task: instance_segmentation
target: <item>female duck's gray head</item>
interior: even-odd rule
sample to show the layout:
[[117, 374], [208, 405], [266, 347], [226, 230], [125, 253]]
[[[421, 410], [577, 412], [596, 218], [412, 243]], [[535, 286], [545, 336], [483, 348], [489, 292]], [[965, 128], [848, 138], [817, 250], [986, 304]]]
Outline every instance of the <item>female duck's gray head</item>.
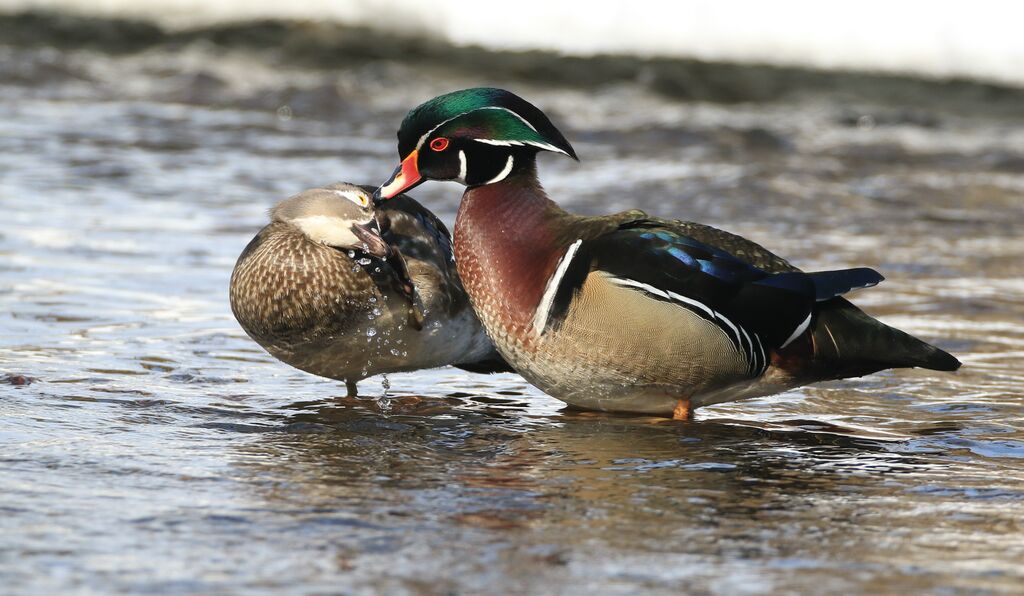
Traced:
[[392, 254], [392, 248], [383, 240], [369, 192], [356, 185], [344, 183], [337, 183], [325, 187], [306, 190], [283, 201], [270, 211], [271, 221], [286, 223], [295, 227], [312, 241], [343, 250], [359, 250], [383, 259], [389, 258]]

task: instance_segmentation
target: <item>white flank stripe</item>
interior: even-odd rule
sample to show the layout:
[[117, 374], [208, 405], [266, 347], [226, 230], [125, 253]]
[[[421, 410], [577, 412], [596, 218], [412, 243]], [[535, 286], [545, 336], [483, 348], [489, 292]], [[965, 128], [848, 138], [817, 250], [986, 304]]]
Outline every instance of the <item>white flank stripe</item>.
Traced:
[[459, 174], [457, 180], [465, 185], [466, 180], [468, 164], [467, 163], [467, 158], [465, 153], [463, 150], [459, 150], [458, 156], [460, 161], [460, 169]]
[[582, 242], [582, 239], [577, 239], [566, 251], [559, 262], [554, 273], [547, 283], [540, 302], [537, 307], [533, 321], [533, 327], [536, 334], [541, 335], [546, 325], [552, 303], [561, 281], [564, 276], [571, 261]]
[[812, 313], [809, 313], [802, 323], [797, 327], [789, 338], [781, 345], [779, 349], [783, 349], [787, 346], [804, 332], [808, 327], [810, 323], [811, 319]]
[[[631, 279], [611, 277], [610, 280], [617, 285], [637, 288], [652, 294], [698, 308], [712, 318], [723, 322], [734, 332], [738, 349], [743, 350], [741, 335], [745, 337], [750, 349], [750, 356], [752, 361], [756, 361], [753, 344], [745, 330], [737, 326], [728, 318], [698, 301], [681, 295], [674, 292], [661, 290], [652, 286]], [[809, 323], [809, 318], [804, 324], [804, 329]], [[758, 343], [760, 348], [760, 339]]]
[[754, 337], [757, 341], [758, 346], [758, 350], [761, 355], [763, 362], [763, 366], [760, 368], [767, 368], [768, 364], [769, 364], [767, 355], [760, 340], [759, 335], [755, 333]]
[[610, 281], [618, 285], [638, 288], [648, 292], [662, 297], [666, 299], [671, 299], [668, 293], [652, 286], [631, 279], [623, 278], [609, 277]]
[[747, 343], [750, 347], [752, 354], [754, 350], [754, 347], [753, 343], [750, 338], [745, 329], [741, 328], [740, 328]]
[[737, 347], [738, 350], [742, 350], [742, 340], [740, 334], [740, 330], [727, 318], [723, 315], [716, 312], [715, 315], [716, 317], [724, 322], [731, 328], [735, 335]]
[[668, 292], [669, 296], [673, 299], [678, 301], [701, 309], [712, 317], [718, 317], [720, 315], [709, 307], [700, 302], [672, 292]]
[[497, 176], [483, 184], [492, 184], [498, 182], [502, 180], [510, 174], [513, 168], [514, 162], [513, 156], [509, 154], [506, 164], [504, 168]]
[[750, 348], [749, 356], [751, 365], [756, 369], [757, 359], [755, 350], [754, 345], [749, 336], [744, 328], [740, 328], [746, 341]]

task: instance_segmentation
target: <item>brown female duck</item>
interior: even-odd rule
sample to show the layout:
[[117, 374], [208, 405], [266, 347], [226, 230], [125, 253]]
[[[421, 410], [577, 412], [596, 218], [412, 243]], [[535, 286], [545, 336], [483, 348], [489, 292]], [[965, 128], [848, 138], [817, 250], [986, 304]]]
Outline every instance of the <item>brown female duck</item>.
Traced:
[[346, 382], [350, 396], [355, 394], [357, 380], [378, 374], [436, 367], [452, 364], [478, 373], [508, 370], [484, 332], [469, 303], [454, 266], [449, 231], [430, 211], [406, 195], [376, 210], [370, 200], [372, 188], [340, 183], [304, 191], [280, 203], [270, 211], [271, 222], [256, 235], [239, 257], [230, 280], [230, 300], [233, 313], [247, 334], [277, 359], [307, 372]]

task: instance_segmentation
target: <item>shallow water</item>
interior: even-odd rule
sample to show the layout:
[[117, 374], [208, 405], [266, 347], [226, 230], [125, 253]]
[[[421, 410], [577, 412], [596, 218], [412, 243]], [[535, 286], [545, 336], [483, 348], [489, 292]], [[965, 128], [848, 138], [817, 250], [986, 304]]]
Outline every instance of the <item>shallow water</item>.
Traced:
[[[200, 40], [132, 53], [0, 45], [0, 291], [0, 576], [9, 592], [398, 591], [669, 592], [1019, 591], [1024, 583], [1024, 488], [1024, 125], [1007, 103], [980, 111], [942, 103], [941, 86], [915, 104], [870, 101], [816, 90], [769, 103], [686, 103], [642, 81], [567, 88], [520, 77], [366, 59], [328, 69]], [[541, 175], [551, 195], [576, 212], [598, 213], [633, 207], [717, 225], [756, 239], [806, 269], [868, 265], [889, 279], [852, 299], [873, 314], [953, 352], [965, 362], [961, 372], [900, 371], [795, 390], [782, 395], [700, 410], [695, 423], [569, 412], [513, 375], [476, 376], [449, 368], [392, 376], [387, 396], [378, 378], [361, 383], [366, 399], [346, 400], [344, 387], [277, 364], [244, 335], [230, 316], [226, 288], [233, 262], [275, 201], [307, 187], [337, 180], [376, 184], [394, 167], [394, 130], [407, 108], [437, 93], [478, 83], [511, 86], [546, 109], [574, 144], [583, 162], [542, 157]], [[450, 223], [461, 192], [455, 185], [428, 184], [414, 194]]]

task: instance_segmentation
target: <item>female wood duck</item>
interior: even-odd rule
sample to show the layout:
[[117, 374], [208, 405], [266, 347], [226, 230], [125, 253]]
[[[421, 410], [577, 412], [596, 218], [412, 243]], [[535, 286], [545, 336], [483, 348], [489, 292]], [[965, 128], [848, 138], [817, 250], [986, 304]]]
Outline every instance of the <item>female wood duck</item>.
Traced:
[[373, 375], [454, 364], [475, 372], [495, 372], [510, 369], [498, 356], [469, 305], [467, 297], [452, 263], [452, 246], [447, 228], [429, 211], [405, 195], [376, 210], [370, 200], [372, 188], [340, 183], [304, 191], [278, 204], [270, 213], [271, 223], [262, 229], [240, 255], [230, 280], [230, 300], [233, 313], [247, 334], [277, 359], [309, 373], [345, 381], [350, 397], [355, 395], [357, 381]]
[[549, 395], [581, 408], [661, 414], [687, 419], [695, 407], [774, 393], [812, 382], [863, 375], [893, 367], [920, 367], [952, 372], [961, 365], [955, 357], [870, 317], [840, 296], [851, 290], [877, 284], [883, 276], [867, 268], [805, 273], [750, 240], [704, 225], [649, 216], [638, 210], [600, 217], [583, 217], [568, 213], [547, 197], [536, 177], [536, 154], [544, 150], [577, 158], [572, 146], [538, 108], [506, 90], [479, 88], [448, 93], [418, 106], [405, 117], [398, 134], [401, 164], [375, 196], [388, 199], [427, 180], [456, 180], [467, 186], [455, 223], [456, 265], [475, 310], [500, 353], [522, 375]]

